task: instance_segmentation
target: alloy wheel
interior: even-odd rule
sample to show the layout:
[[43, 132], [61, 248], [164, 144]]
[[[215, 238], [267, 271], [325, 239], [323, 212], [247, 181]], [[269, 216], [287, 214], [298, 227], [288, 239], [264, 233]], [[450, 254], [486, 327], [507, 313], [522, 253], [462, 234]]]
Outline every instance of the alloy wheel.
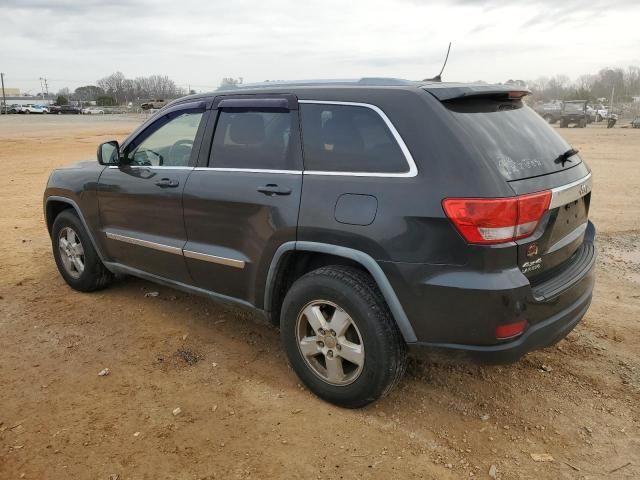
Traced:
[[65, 227], [60, 230], [58, 237], [58, 247], [61, 260], [66, 272], [72, 277], [76, 279], [82, 275], [85, 267], [85, 260], [84, 249], [80, 238], [74, 230], [70, 227]]
[[354, 321], [346, 311], [334, 303], [326, 300], [314, 300], [301, 309], [296, 322], [296, 334], [298, 342], [298, 348], [306, 363], [316, 375], [329, 384], [340, 386], [351, 384], [357, 379], [363, 370], [365, 359], [364, 343], [361, 335]]

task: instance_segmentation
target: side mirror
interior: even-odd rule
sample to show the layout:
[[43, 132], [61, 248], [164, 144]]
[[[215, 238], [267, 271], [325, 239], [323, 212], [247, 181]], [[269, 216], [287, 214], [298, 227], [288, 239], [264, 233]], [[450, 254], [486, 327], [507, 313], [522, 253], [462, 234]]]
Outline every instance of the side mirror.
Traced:
[[119, 144], [117, 141], [113, 140], [102, 143], [98, 146], [97, 157], [99, 164], [104, 165], [117, 165], [120, 163]]

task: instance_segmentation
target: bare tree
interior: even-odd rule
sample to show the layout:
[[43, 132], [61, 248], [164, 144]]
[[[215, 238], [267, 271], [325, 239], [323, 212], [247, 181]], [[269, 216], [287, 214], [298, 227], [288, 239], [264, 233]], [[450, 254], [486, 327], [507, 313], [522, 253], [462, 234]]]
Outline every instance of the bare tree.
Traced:
[[83, 101], [94, 101], [100, 96], [104, 95], [105, 93], [103, 89], [97, 86], [93, 85], [88, 85], [86, 86], [82, 86], [75, 89], [74, 95], [78, 98]]
[[117, 72], [97, 81], [98, 87], [102, 89], [106, 95], [113, 97], [120, 104], [138, 99], [142, 100], [153, 99], [170, 99], [177, 98], [186, 94], [186, 91], [176, 86], [175, 82], [165, 75], [153, 75], [146, 77], [139, 77], [135, 79], [127, 79], [121, 72]]
[[220, 85], [217, 90], [232, 89], [236, 88], [243, 83], [243, 78], [241, 77], [236, 78], [228, 77], [224, 77], [221, 82]]

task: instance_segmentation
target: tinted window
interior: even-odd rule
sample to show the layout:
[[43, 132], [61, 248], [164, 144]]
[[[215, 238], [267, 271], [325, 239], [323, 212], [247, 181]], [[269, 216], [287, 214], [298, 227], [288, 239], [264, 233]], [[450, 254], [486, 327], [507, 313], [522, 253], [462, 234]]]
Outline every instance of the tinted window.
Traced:
[[137, 165], [162, 166], [189, 166], [193, 144], [203, 114], [199, 112], [181, 114], [160, 127], [148, 136], [136, 149], [129, 153], [128, 157], [132, 164]]
[[570, 113], [581, 113], [584, 111], [585, 107], [583, 103], [565, 103], [564, 106], [565, 111], [569, 112]]
[[323, 171], [399, 173], [407, 172], [409, 168], [405, 157], [388, 127], [378, 113], [367, 107], [321, 104], [300, 104], [305, 170]]
[[552, 129], [540, 116], [520, 102], [502, 102], [489, 99], [464, 100], [444, 103], [458, 121], [467, 144], [477, 152], [479, 159], [495, 165], [506, 180], [522, 179], [554, 172], [574, 166], [580, 162], [579, 156], [570, 157], [572, 161], [564, 164], [553, 162], [558, 156], [571, 148], [569, 144]]
[[290, 113], [286, 111], [259, 111], [240, 109], [225, 109], [220, 112], [214, 136], [209, 167], [222, 168], [263, 169], [272, 170], [293, 170], [297, 169], [291, 137], [292, 126]]

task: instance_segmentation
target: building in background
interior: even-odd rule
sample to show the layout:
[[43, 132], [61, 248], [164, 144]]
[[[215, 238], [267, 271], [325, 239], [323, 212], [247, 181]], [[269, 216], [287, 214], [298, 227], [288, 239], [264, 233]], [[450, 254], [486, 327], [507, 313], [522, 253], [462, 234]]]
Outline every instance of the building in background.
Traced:
[[52, 95], [41, 97], [43, 96], [17, 96], [11, 95], [11, 96], [6, 93], [7, 89], [5, 88], [6, 105], [8, 106], [16, 104], [24, 106], [28, 104], [43, 105], [52, 105], [55, 101], [55, 97]]
[[[6, 97], [13, 96], [20, 96], [20, 89], [18, 88], [11, 88], [5, 87], [4, 89], [4, 93]], [[1, 91], [0, 93], [1, 95]]]

